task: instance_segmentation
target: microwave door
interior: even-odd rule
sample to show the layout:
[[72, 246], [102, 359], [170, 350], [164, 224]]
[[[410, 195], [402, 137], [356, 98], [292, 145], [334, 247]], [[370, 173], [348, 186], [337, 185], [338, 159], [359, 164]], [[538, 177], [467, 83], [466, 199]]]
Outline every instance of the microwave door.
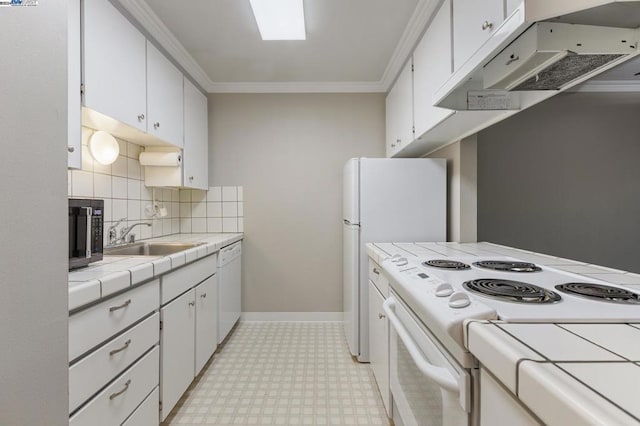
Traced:
[[91, 241], [92, 207], [78, 207], [73, 209], [74, 211], [73, 218], [74, 216], [73, 224], [71, 224], [72, 220], [70, 217], [70, 235], [72, 232], [76, 234], [70, 236], [74, 237], [70, 240], [74, 242], [72, 254], [75, 258], [91, 258]]

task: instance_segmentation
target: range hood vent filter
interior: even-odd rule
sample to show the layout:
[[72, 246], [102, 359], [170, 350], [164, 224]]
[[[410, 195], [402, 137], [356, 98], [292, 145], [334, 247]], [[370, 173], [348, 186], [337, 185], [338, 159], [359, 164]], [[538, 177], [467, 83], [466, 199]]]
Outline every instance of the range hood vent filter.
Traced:
[[580, 55], [570, 52], [569, 54], [542, 71], [518, 85], [509, 90], [521, 91], [544, 90], [558, 90], [575, 79], [592, 72], [605, 65], [625, 55], [621, 54], [584, 54]]
[[538, 22], [533, 25], [484, 66], [483, 72], [483, 88], [491, 90], [524, 91], [560, 90], [581, 79], [594, 76], [615, 64], [638, 53], [638, 32], [628, 29], [560, 23]]

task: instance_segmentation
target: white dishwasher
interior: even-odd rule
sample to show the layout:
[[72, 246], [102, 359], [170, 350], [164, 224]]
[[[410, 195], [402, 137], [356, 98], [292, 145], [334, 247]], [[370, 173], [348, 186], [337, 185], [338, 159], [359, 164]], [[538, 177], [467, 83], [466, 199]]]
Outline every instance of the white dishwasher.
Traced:
[[242, 251], [241, 242], [238, 242], [221, 249], [218, 259], [218, 344], [223, 341], [240, 317], [241, 309], [241, 259]]

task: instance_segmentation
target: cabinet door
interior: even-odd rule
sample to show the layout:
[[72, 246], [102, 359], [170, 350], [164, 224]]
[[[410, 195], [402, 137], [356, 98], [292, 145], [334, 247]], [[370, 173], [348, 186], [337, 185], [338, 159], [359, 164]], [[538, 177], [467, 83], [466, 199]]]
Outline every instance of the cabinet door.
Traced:
[[162, 404], [161, 419], [165, 419], [194, 378], [195, 312], [195, 290], [192, 289], [160, 309], [162, 325], [161, 336], [160, 397]]
[[433, 95], [446, 81], [452, 73], [451, 36], [451, 0], [445, 0], [426, 31], [422, 39], [414, 51], [413, 61], [414, 65], [414, 108], [415, 134], [418, 138], [433, 127], [455, 112], [454, 111], [434, 106]]
[[183, 75], [154, 45], [147, 41], [147, 102], [148, 122], [147, 129], [148, 133], [168, 143], [182, 147], [183, 143]]
[[146, 38], [107, 0], [83, 0], [83, 62], [84, 84], [84, 106], [104, 114], [135, 128], [146, 132]]
[[387, 414], [389, 414], [390, 410], [389, 363], [389, 351], [388, 322], [384, 313], [382, 306], [384, 298], [376, 288], [372, 281], [369, 280], [369, 329], [370, 361], [372, 368]]
[[67, 71], [68, 75], [68, 109], [67, 113], [68, 127], [68, 138], [67, 142], [68, 162], [68, 167], [73, 168], [80, 169], [82, 165], [81, 124], [81, 24], [81, 13], [80, 0], [68, 0], [68, 67]]
[[470, 58], [494, 32], [504, 20], [504, 0], [453, 0], [453, 43], [454, 69], [456, 70]]
[[196, 306], [196, 322], [195, 359], [195, 374], [198, 374], [215, 351], [217, 346], [217, 302], [216, 298], [217, 288], [217, 275], [213, 275], [195, 288]]
[[208, 120], [207, 99], [190, 81], [184, 78], [184, 145], [183, 160], [184, 182], [183, 186], [198, 189], [208, 189]]
[[398, 77], [394, 85], [390, 91], [386, 99], [387, 146], [387, 156], [389, 157], [413, 141], [413, 83], [412, 58], [410, 58]]

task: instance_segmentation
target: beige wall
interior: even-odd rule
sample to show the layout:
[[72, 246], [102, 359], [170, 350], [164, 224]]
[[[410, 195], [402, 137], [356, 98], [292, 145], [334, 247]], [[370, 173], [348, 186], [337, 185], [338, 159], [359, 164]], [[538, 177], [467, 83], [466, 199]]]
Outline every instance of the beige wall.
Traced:
[[446, 146], [428, 155], [427, 158], [447, 158], [447, 240], [458, 242], [477, 242], [477, 192], [476, 188], [477, 176], [477, 139], [474, 135]]
[[0, 280], [0, 335], [2, 339], [0, 354], [0, 425], [43, 425], [60, 426], [68, 424], [68, 289], [66, 169], [67, 153], [67, 2], [60, 0], [40, 1], [37, 7], [0, 7], [0, 53], [2, 73], [0, 87], [0, 138], [4, 159], [0, 174], [0, 234], [4, 243], [0, 247], [0, 266], [2, 273]]
[[384, 157], [384, 94], [214, 94], [209, 97], [210, 156], [209, 161], [210, 185], [244, 185], [245, 237], [244, 243], [242, 308], [244, 312], [342, 312], [342, 168], [347, 159], [358, 156]]

